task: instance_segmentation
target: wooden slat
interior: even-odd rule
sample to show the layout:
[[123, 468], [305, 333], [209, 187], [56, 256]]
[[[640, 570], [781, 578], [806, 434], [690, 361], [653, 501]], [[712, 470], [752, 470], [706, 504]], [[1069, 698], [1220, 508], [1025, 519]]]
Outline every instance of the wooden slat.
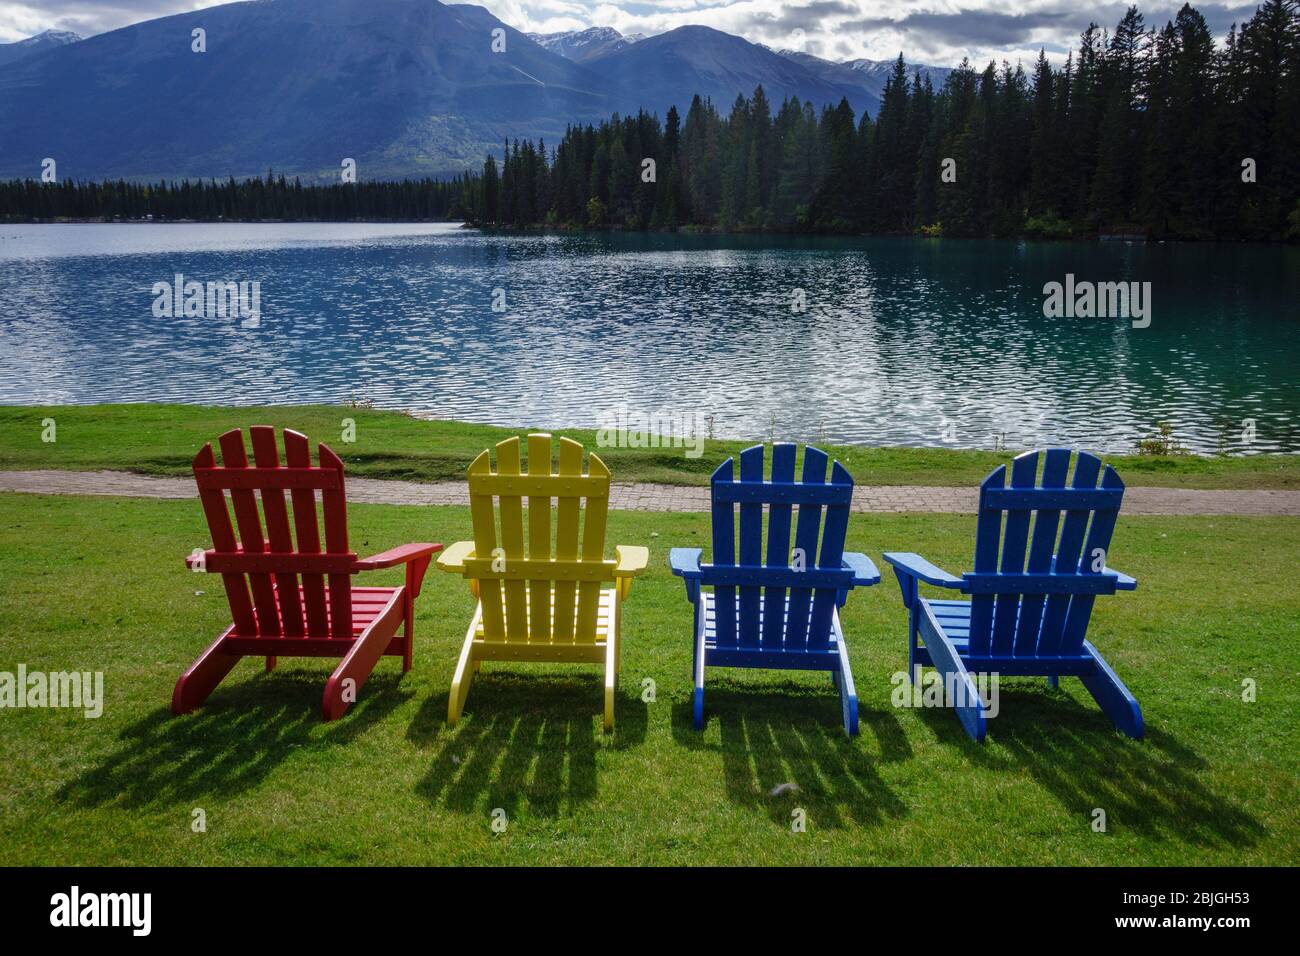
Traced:
[[[331, 471], [314, 468], [279, 467], [275, 465], [265, 466], [259, 465], [242, 469], [215, 468], [196, 472], [196, 479], [200, 488], [261, 490], [270, 489], [291, 490], [296, 488], [317, 489], [338, 489], [338, 476]], [[269, 426], [251, 426], [250, 435], [257, 429], [268, 429], [274, 441], [274, 429]]]
[[[551, 553], [551, 495], [574, 480], [552, 478], [552, 435], [539, 433], [528, 435], [528, 473], [530, 478], [542, 479], [545, 483], [528, 500], [528, 555], [530, 565], [549, 561]], [[529, 618], [530, 640], [547, 644], [551, 639], [551, 577], [529, 579]]]
[[[497, 537], [494, 501], [491, 495], [470, 495], [470, 507], [476, 554], [491, 557], [497, 546]], [[479, 582], [480, 601], [483, 611], [484, 634], [491, 640], [504, 640], [506, 635], [501, 583], [493, 580]], [[470, 464], [469, 475], [489, 473], [491, 467], [490, 454], [486, 449]]]
[[[584, 558], [580, 560], [540, 559], [525, 558], [506, 561], [503, 570], [492, 570], [493, 559], [473, 557], [464, 560], [465, 575], [481, 581], [494, 580], [505, 582], [522, 581], [530, 583], [524, 594], [531, 601], [535, 590], [532, 585], [537, 584], [544, 585], [547, 589], [544, 593], [549, 601], [551, 582], [614, 582], [616, 562], [612, 560], [591, 561]], [[530, 639], [539, 640], [537, 633], [533, 633]]]
[[[1039, 510], [1035, 513], [1033, 534], [1026, 569], [1027, 574], [1041, 574], [1051, 570], [1056, 535], [1059, 527], [1060, 510]], [[1012, 653], [1017, 656], [1030, 656], [1037, 652], [1038, 637], [1041, 629], [1045, 597], [1041, 594], [1027, 594], [1022, 598]], [[1045, 456], [1041, 487], [1047, 490], [1064, 489], [1070, 457], [1069, 449], [1048, 449]]]
[[[734, 460], [729, 458], [716, 469], [711, 478], [714, 494], [711, 509], [713, 566], [735, 565], [734, 505], [728, 502], [719, 501], [716, 492], [719, 486], [734, 481]], [[734, 587], [725, 586], [714, 589], [714, 600], [718, 622], [716, 640], [719, 646], [736, 644], [736, 593]]]
[[[749, 566], [760, 565], [762, 558], [763, 504], [751, 501], [739, 505], [739, 564]], [[747, 585], [738, 588], [739, 618], [737, 644], [743, 647], [758, 647], [760, 643], [759, 612], [761, 597], [760, 587]], [[762, 482], [764, 467], [764, 446], [758, 445], [744, 450], [740, 456], [740, 478], [742, 482]]]
[[[230, 495], [238, 529], [241, 548], [259, 554], [264, 549], [264, 537], [255, 493], [248, 489], [233, 489]], [[271, 577], [265, 573], [249, 573], [248, 578], [257, 614], [258, 635], [277, 636], [281, 633], [278, 609]], [[223, 467], [230, 469], [247, 468], [248, 462], [242, 431], [235, 428], [219, 437]]]
[[[826, 505], [818, 567], [830, 571], [836, 571], [841, 568], [849, 515], [849, 504]], [[838, 598], [838, 589], [822, 587], [814, 590], [807, 642], [808, 649], [816, 652], [829, 646], [834, 614]], [[847, 491], [851, 501], [853, 481], [846, 469], [838, 461], [833, 463], [831, 470], [831, 484]]]
[[[321, 491], [326, 552], [333, 554], [349, 554], [343, 463], [336, 454], [321, 442], [317, 447], [320, 468], [336, 468], [338, 475], [338, 488]], [[331, 635], [337, 638], [351, 637], [351, 575], [346, 573], [331, 573], [328, 578]]]
[[1013, 487], [1005, 489], [991, 489], [987, 496], [989, 506], [1006, 510], [1029, 510], [1044, 509], [1065, 510], [1092, 510], [1119, 507], [1122, 495], [1110, 489], [1052, 489], [1029, 486], [1023, 488], [1015, 486], [1013, 474]]
[[[1000, 573], [1020, 575], [1024, 573], [1031, 510], [1022, 508], [1008, 510], [1005, 520], [999, 568]], [[1014, 643], [1016, 621], [1019, 610], [1020, 595], [1015, 593], [1003, 593], [996, 598], [990, 652], [994, 656], [1005, 656], [1011, 654]], [[1037, 478], [1038, 452], [1027, 452], [1016, 457], [1012, 462], [1011, 486], [1018, 489], [1033, 489]], [[993, 488], [986, 497], [986, 507], [999, 507], [988, 502], [997, 497]]]
[[[986, 492], [991, 489], [1005, 487], [1006, 469], [1004, 464], [990, 474], [981, 485], [980, 506], [977, 521], [974, 567], [975, 572], [991, 573], [996, 571], [1003, 513], [998, 509], [987, 507], [985, 502]], [[991, 595], [977, 595], [972, 598], [970, 652], [977, 655], [987, 655], [992, 635], [994, 599]]]
[[[790, 568], [792, 508], [789, 502], [778, 502], [769, 506], [766, 565], [770, 567]], [[764, 608], [762, 644], [765, 648], [776, 649], [782, 646], [784, 638], [784, 611], [787, 593], [785, 587], [773, 585], [764, 589], [763, 604]], [[792, 443], [778, 443], [773, 446], [771, 482], [778, 485], [793, 484], [796, 450]]]
[[[296, 489], [291, 492], [296, 546], [300, 554], [320, 553], [321, 549], [315, 491], [308, 489]], [[302, 601], [305, 613], [307, 634], [324, 635], [328, 630], [324, 577], [319, 573], [302, 573], [300, 577], [302, 586]], [[308, 439], [301, 433], [286, 428], [284, 432], [285, 460], [290, 467], [310, 467], [310, 453]]]
[[[608, 496], [611, 482], [606, 477], [585, 475], [557, 477], [550, 474], [524, 474], [498, 473], [470, 477], [468, 481], [470, 494], [487, 494], [502, 498], [511, 497], [591, 497]], [[550, 435], [535, 434], [529, 436], [530, 457], [534, 439], [545, 438], [549, 449]], [[544, 464], [549, 468], [549, 452]], [[498, 452], [498, 470], [500, 466], [500, 452]], [[518, 443], [518, 438], [506, 440]]]
[[840, 504], [847, 505], [851, 503], [852, 488], [843, 488], [832, 485], [807, 486], [801, 482], [793, 482], [793, 472], [789, 481], [769, 481], [744, 479], [743, 456], [742, 452], [742, 481], [719, 485], [716, 495], [716, 500], [742, 504], [798, 504], [807, 503], [827, 505]]
[[[596, 495], [586, 499], [583, 527], [582, 560], [598, 562], [603, 559], [608, 508], [608, 495]], [[591, 643], [597, 639], [597, 613], [600, 601], [601, 585], [597, 582], [581, 582], [578, 586], [578, 605], [575, 626], [575, 641], [579, 643]], [[610, 471], [596, 454], [588, 454], [588, 474], [609, 479]]]
[[[558, 496], [556, 508], [556, 559], [570, 561], [578, 558], [579, 530], [581, 512], [581, 499], [574, 496]], [[558, 643], [571, 643], [574, 639], [577, 608], [577, 589], [575, 581], [560, 581], [555, 584], [553, 600], [553, 642]], [[563, 437], [559, 443], [559, 475], [572, 476], [581, 474], [583, 449], [579, 443]]]
[[[234, 551], [238, 546], [223, 492], [199, 488], [199, 495], [215, 548], [224, 551]], [[252, 603], [244, 576], [239, 573], [226, 573], [221, 576], [231, 610], [236, 633], [242, 636], [253, 636], [258, 633]], [[210, 443], [204, 445], [193, 461], [196, 470], [215, 467], [215, 458]]]
[[[785, 639], [785, 650], [802, 650], [807, 648], [812, 595], [809, 588], [791, 588], [789, 594]], [[795, 547], [802, 550], [806, 563], [810, 566], [817, 562], [817, 548], [822, 517], [822, 506], [817, 504], [801, 504], [798, 509], [795, 536]], [[828, 459], [825, 453], [813, 446], [805, 446], [802, 476], [803, 483], [816, 485], [825, 484]]]
[[[1118, 506], [1095, 510], [1093, 514], [1085, 544], [1079, 562], [1079, 578], [1095, 577], [1101, 573], [1092, 571], [1094, 552], [1098, 549], [1107, 554], [1118, 516]], [[1072, 598], [1065, 620], [1059, 652], [1064, 656], [1080, 653], [1095, 599], [1091, 594], [1081, 594]], [[1117, 473], [1107, 464], [1102, 476], [1102, 487], [1122, 494], [1124, 486]]]
[[[261, 498], [269, 545], [272, 553], [287, 554], [294, 551], [284, 492], [272, 482], [262, 486]], [[298, 569], [289, 564], [286, 570], [275, 574], [275, 579], [283, 632], [289, 636], [301, 636], [306, 632], [296, 575]], [[250, 432], [257, 472], [267, 475], [281, 469], [280, 458], [273, 426], [251, 426]]]
[[[522, 500], [517, 494], [502, 494], [498, 497], [499, 505], [501, 542], [507, 566], [513, 561], [525, 558]], [[527, 642], [529, 633], [526, 596], [527, 588], [521, 580], [506, 580], [502, 585], [505, 596], [505, 634], [508, 641]], [[519, 476], [521, 468], [521, 442], [516, 436], [496, 444], [497, 475]]]
[[[1077, 568], [1092, 512], [1088, 510], [1068, 510], [1065, 516], [1056, 555], [1056, 566], [1060, 568]], [[1051, 595], [1047, 599], [1037, 653], [1041, 657], [1060, 655], [1064, 627], [1071, 600], [1071, 595]], [[1076, 458], [1071, 488], [1095, 488], [1101, 461], [1093, 455], [1080, 452]]]

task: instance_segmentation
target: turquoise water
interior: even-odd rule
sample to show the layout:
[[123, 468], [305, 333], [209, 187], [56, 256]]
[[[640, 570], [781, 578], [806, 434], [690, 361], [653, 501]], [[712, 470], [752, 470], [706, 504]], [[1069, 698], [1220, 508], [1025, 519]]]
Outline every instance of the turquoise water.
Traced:
[[[491, 235], [444, 225], [180, 224], [0, 226], [0, 403], [163, 401], [234, 404], [364, 401], [435, 416], [531, 427], [594, 426], [616, 409], [710, 418], [717, 437], [780, 438], [878, 444], [977, 447], [1069, 444], [1123, 452], [1166, 420], [1180, 443], [1202, 452], [1300, 451], [1300, 249], [1293, 247], [1112, 243], [1062, 244], [912, 239], [805, 239], [620, 235]], [[194, 281], [259, 281], [261, 313], [256, 329], [230, 318], [156, 317], [152, 287], [179, 273]], [[1078, 280], [1151, 282], [1151, 325], [1135, 329], [1127, 319], [1046, 318], [1043, 285]], [[807, 309], [793, 310], [801, 289]]]

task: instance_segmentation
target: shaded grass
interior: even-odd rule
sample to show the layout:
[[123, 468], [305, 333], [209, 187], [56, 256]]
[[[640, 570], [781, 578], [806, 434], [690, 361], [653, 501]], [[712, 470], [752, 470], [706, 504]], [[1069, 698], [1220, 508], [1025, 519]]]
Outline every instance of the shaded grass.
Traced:
[[[707, 542], [707, 515], [610, 513], [610, 542], [649, 544], [652, 563], [625, 606], [623, 668], [614, 735], [600, 733], [601, 682], [597, 668], [486, 664], [470, 694], [465, 717], [454, 730], [445, 726], [446, 695], [472, 602], [461, 580], [433, 571], [418, 604], [416, 667], [404, 676], [396, 659], [384, 659], [344, 720], [323, 725], [317, 713], [330, 662], [285, 660], [269, 675], [254, 661], [242, 663], [196, 714], [174, 719], [166, 709], [174, 680], [229, 619], [219, 581], [183, 570], [181, 557], [207, 538], [195, 503], [0, 494], [0, 670], [104, 670], [107, 702], [100, 720], [55, 710], [0, 710], [0, 864], [699, 863], [744, 864], [1297, 864], [1300, 860], [1294, 705], [1300, 679], [1300, 602], [1292, 582], [1300, 519], [1122, 517], [1112, 548], [1112, 564], [1139, 577], [1140, 591], [1099, 600], [1089, 634], [1143, 705], [1149, 737], [1138, 743], [1116, 733], [1077, 681], [1007, 680], [984, 747], [968, 740], [951, 712], [893, 707], [891, 676], [905, 668], [905, 616], [890, 572], [880, 586], [853, 593], [843, 617], [860, 696], [862, 736], [849, 741], [840, 727], [838, 699], [826, 674], [710, 670], [703, 733], [690, 727], [690, 607], [665, 565], [667, 548]], [[966, 516], [852, 516], [848, 546], [876, 557], [888, 549], [917, 550], [955, 572], [968, 567], [975, 522]], [[468, 509], [352, 505], [351, 545], [364, 555], [407, 540], [455, 541], [469, 535]], [[1093, 808], [1107, 811], [1107, 833], [1091, 831]], [[1259, 684], [1256, 703], [1240, 700], [1246, 676]], [[790, 832], [795, 808], [807, 812], [807, 833]], [[505, 834], [490, 829], [496, 807], [508, 814]], [[397, 583], [397, 571], [364, 576], [367, 583]], [[190, 830], [195, 808], [206, 813], [207, 833]], [[795, 783], [797, 792], [771, 797], [779, 783]]]
[[[0, 406], [0, 469], [126, 470], [151, 475], [190, 475], [190, 461], [203, 444], [231, 428], [262, 424], [293, 428], [329, 445], [344, 458], [350, 475], [421, 481], [460, 480], [474, 457], [486, 447], [530, 427], [505, 428], [457, 422], [416, 419], [399, 412], [332, 406], [222, 407], [142, 404], [34, 407]], [[1300, 488], [1300, 455], [1263, 455], [1244, 458], [1222, 457], [1107, 455], [1129, 485], [1201, 488]], [[844, 463], [858, 484], [888, 485], [975, 486], [998, 465], [1010, 460], [1014, 453], [936, 448], [875, 448], [826, 445], [827, 452]], [[703, 486], [718, 464], [754, 442], [706, 441], [702, 456], [688, 459], [680, 448], [597, 448], [594, 430], [567, 429], [558, 431], [599, 452], [619, 482], [652, 482]], [[57, 442], [41, 442], [42, 420], [51, 418], [56, 422]], [[355, 420], [355, 442], [343, 443], [341, 433], [345, 417]]]

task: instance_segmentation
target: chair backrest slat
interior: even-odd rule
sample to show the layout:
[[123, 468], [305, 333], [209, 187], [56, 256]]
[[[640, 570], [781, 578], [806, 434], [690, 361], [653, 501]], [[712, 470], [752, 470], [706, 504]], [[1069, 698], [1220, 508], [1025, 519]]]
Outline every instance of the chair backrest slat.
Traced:
[[[1122, 499], [1123, 483], [1109, 465], [1102, 474], [1099, 458], [1083, 452], [1075, 456], [1073, 475], [1065, 487], [1071, 456], [1068, 449], [1050, 449], [1044, 454], [1029, 451], [1012, 461], [1010, 487], [1006, 487], [1006, 466], [1000, 467], [982, 484], [974, 569], [964, 580], [972, 599], [969, 656], [1046, 658], [1079, 656], [1096, 594], [1114, 590], [1111, 581], [1099, 580]], [[1038, 476], [1040, 457], [1043, 463], [1042, 476]]]
[[[1001, 574], [1023, 574], [1025, 569], [1031, 509], [1016, 507], [1006, 511], [999, 566]], [[1012, 654], [1020, 601], [1017, 595], [995, 596], [993, 631], [990, 643], [991, 653], [1001, 656]], [[1033, 488], [1036, 480], [1037, 454], [1031, 453], [1016, 458], [1012, 463], [1010, 479], [1012, 488]]]
[[[582, 500], [578, 495], [559, 495], [556, 505], [556, 543], [555, 552], [557, 560], [572, 561], [578, 559], [579, 533]], [[577, 587], [574, 581], [557, 581], [554, 589], [553, 640], [558, 643], [574, 642], [577, 604]], [[583, 447], [572, 439], [561, 438], [559, 444], [559, 475], [566, 477], [581, 476]]]
[[[218, 467], [210, 443], [193, 459], [196, 482], [213, 540], [212, 570], [221, 571], [237, 634], [244, 636], [276, 636], [351, 637], [351, 569], [355, 557], [348, 550], [343, 464], [325, 445], [318, 445], [319, 466], [312, 466], [306, 437], [288, 430], [284, 431], [285, 459], [282, 466], [273, 427], [255, 426], [249, 429], [255, 465], [250, 466], [242, 431], [235, 429], [219, 437], [222, 462]], [[322, 551], [317, 521], [316, 490], [320, 491], [325, 520], [326, 549]], [[223, 489], [228, 489], [236, 523], [232, 526]], [[291, 535], [285, 490], [293, 504], [293, 531]], [[327, 573], [330, 583], [328, 598], [324, 582]]]
[[[792, 648], [806, 646], [809, 641], [809, 627], [813, 591], [806, 587], [792, 587], [789, 592], [785, 629], [785, 643]], [[798, 551], [805, 566], [815, 565], [821, 520], [821, 505], [812, 503], [812, 497], [799, 503], [794, 546]], [[828, 458], [819, 448], [805, 447], [801, 480], [804, 485], [816, 486], [824, 484]], [[787, 557], [788, 564], [793, 557]]]
[[[750, 567], [760, 565], [763, 560], [762, 548], [764, 505], [760, 502], [750, 500], [739, 503], [739, 541], [738, 556], [740, 565]], [[739, 617], [736, 644], [741, 647], [756, 647], [761, 644], [760, 621], [761, 594], [759, 586], [751, 584], [738, 588]], [[743, 451], [740, 456], [740, 480], [742, 484], [762, 484], [764, 475], [764, 446], [754, 446]]]
[[[475, 555], [471, 566], [479, 583], [484, 638], [491, 641], [546, 643], [594, 643], [599, 630], [602, 586], [613, 582], [613, 562], [603, 560], [610, 472], [595, 454], [588, 456], [587, 475], [582, 472], [583, 446], [566, 438], [560, 441], [558, 474], [553, 471], [552, 438], [547, 434], [528, 435], [527, 473], [521, 472], [521, 443], [517, 436], [497, 444], [495, 472], [489, 451], [482, 452], [470, 467], [471, 517], [474, 527]], [[554, 557], [552, 552], [550, 511], [552, 498], [557, 501]], [[528, 497], [527, 538], [522, 498]], [[494, 568], [492, 560], [503, 557], [505, 565]], [[500, 545], [495, 525], [500, 516]]]
[[[767, 552], [766, 566], [771, 567], [788, 566], [791, 552], [792, 504], [787, 501], [769, 504]], [[764, 589], [764, 606], [767, 610], [763, 620], [762, 643], [767, 646], [778, 646], [782, 641], [785, 628], [785, 609], [787, 601], [787, 587], [783, 584], [771, 584]], [[778, 443], [773, 446], [771, 478], [772, 485], [793, 484], [796, 454], [795, 446], [790, 443]]]
[[[549, 496], [529, 495], [528, 500], [528, 556], [531, 561], [551, 561], [551, 500]], [[528, 583], [529, 623], [532, 641], [545, 642], [551, 641], [551, 582], [542, 578], [531, 578]], [[528, 475], [549, 478], [552, 474], [552, 446], [549, 437], [538, 434], [528, 435]]]
[[[231, 522], [224, 494], [219, 489], [206, 489], [200, 486], [199, 495], [213, 542], [214, 549], [221, 552], [233, 552], [237, 550], [238, 544]], [[230, 607], [236, 635], [244, 636], [257, 636], [257, 624], [245, 577], [240, 573], [222, 573], [222, 579]], [[210, 443], [204, 445], [194, 460], [193, 466], [196, 471], [216, 468], [215, 457]]]
[[[719, 502], [715, 497], [711, 510], [712, 538], [713, 545], [712, 564], [723, 567], [735, 565], [735, 518], [734, 507], [731, 502]], [[734, 586], [720, 586], [714, 588], [715, 639], [718, 646], [734, 646], [736, 642], [736, 590]], [[729, 458], [714, 471], [711, 480], [713, 486], [734, 481], [735, 459]]]
[[[841, 567], [848, 522], [850, 504], [829, 504], [824, 507], [825, 516], [817, 565], [819, 569], [837, 569]], [[815, 590], [808, 633], [808, 645], [810, 649], [821, 650], [828, 647], [831, 630], [832, 614], [839, 600], [839, 590], [823, 587]], [[831, 484], [852, 489], [853, 482], [846, 469], [837, 461], [831, 465]]]
[[[286, 554], [294, 551], [284, 491], [268, 481], [262, 487], [260, 494], [270, 550], [274, 553]], [[304, 632], [304, 620], [299, 596], [297, 576], [292, 572], [277, 572], [274, 576], [284, 634], [288, 636], [302, 636]], [[249, 429], [257, 470], [264, 473], [263, 478], [271, 477], [268, 473], [281, 468], [274, 430], [271, 426], [253, 426]]]
[[[805, 447], [801, 480], [794, 481], [796, 450], [792, 444], [780, 443], [773, 446], [771, 480], [763, 480], [764, 446], [754, 446], [741, 453], [738, 479], [733, 458], [714, 471], [712, 482], [713, 555], [711, 563], [702, 566], [701, 585], [714, 587], [716, 646], [765, 651], [823, 651], [828, 650], [834, 610], [848, 579], [841, 568], [853, 485], [848, 472], [836, 461], [827, 482], [828, 457], [812, 446]], [[763, 547], [763, 507], [768, 511], [766, 558]], [[792, 547], [791, 529], [794, 507], [798, 512]], [[735, 512], [740, 509], [739, 538], [737, 543]]]
[[[242, 549], [247, 552], [260, 553], [264, 550], [264, 540], [255, 492], [249, 488], [231, 488], [230, 495]], [[266, 573], [250, 573], [248, 577], [258, 621], [258, 634], [266, 636], [275, 636], [281, 633], [277, 604], [271, 577]], [[219, 439], [222, 455], [224, 469], [244, 469], [249, 466], [242, 431], [236, 429], [223, 434]]]
[[[1051, 570], [1056, 538], [1060, 523], [1060, 511], [1055, 509], [1039, 510], [1035, 514], [1033, 535], [1025, 571], [1029, 574], [1042, 574]], [[1015, 655], [1024, 656], [1034, 654], [1042, 624], [1045, 596], [1040, 594], [1027, 594], [1021, 603], [1013, 649]], [[1040, 487], [1047, 490], [1064, 489], [1071, 457], [1068, 449], [1049, 449], [1045, 454]]]
[[[291, 494], [294, 516], [294, 527], [297, 550], [300, 554], [320, 554], [321, 550], [316, 497], [311, 489], [294, 489]], [[307, 634], [324, 637], [328, 632], [328, 617], [324, 576], [319, 573], [302, 573], [301, 577]], [[287, 429], [284, 431], [285, 459], [289, 467], [302, 468], [311, 467], [309, 444], [306, 435]]]

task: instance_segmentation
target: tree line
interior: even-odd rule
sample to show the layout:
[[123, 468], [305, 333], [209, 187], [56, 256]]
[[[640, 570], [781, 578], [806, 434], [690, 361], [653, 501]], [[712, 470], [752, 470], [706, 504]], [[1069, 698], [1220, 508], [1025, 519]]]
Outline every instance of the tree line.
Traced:
[[0, 222], [62, 219], [243, 221], [273, 219], [319, 221], [364, 220], [443, 220], [468, 218], [471, 211], [464, 206], [466, 192], [475, 192], [476, 175], [466, 174], [443, 182], [431, 179], [324, 184], [306, 184], [269, 172], [265, 178], [142, 183], [121, 180], [106, 182], [38, 182], [31, 179], [0, 181]]
[[761, 87], [734, 102], [725, 118], [710, 101], [694, 97], [683, 122], [675, 106], [661, 123], [656, 115], [614, 116], [596, 126], [572, 126], [550, 153], [543, 142], [506, 143], [502, 165], [489, 156], [465, 203], [472, 220], [497, 226], [611, 226], [629, 229], [699, 229], [1068, 237], [1108, 232], [1141, 233], [1157, 238], [1274, 240], [1300, 237], [1300, 0], [1268, 0], [1217, 46], [1203, 16], [1188, 4], [1160, 29], [1148, 28], [1136, 6], [1128, 9], [1112, 34], [1092, 23], [1059, 69], [1041, 53], [1030, 74], [1005, 62], [978, 72], [964, 60], [937, 91], [899, 57], [884, 89], [877, 116], [857, 116], [846, 101], [820, 110], [792, 98], [774, 108]]

